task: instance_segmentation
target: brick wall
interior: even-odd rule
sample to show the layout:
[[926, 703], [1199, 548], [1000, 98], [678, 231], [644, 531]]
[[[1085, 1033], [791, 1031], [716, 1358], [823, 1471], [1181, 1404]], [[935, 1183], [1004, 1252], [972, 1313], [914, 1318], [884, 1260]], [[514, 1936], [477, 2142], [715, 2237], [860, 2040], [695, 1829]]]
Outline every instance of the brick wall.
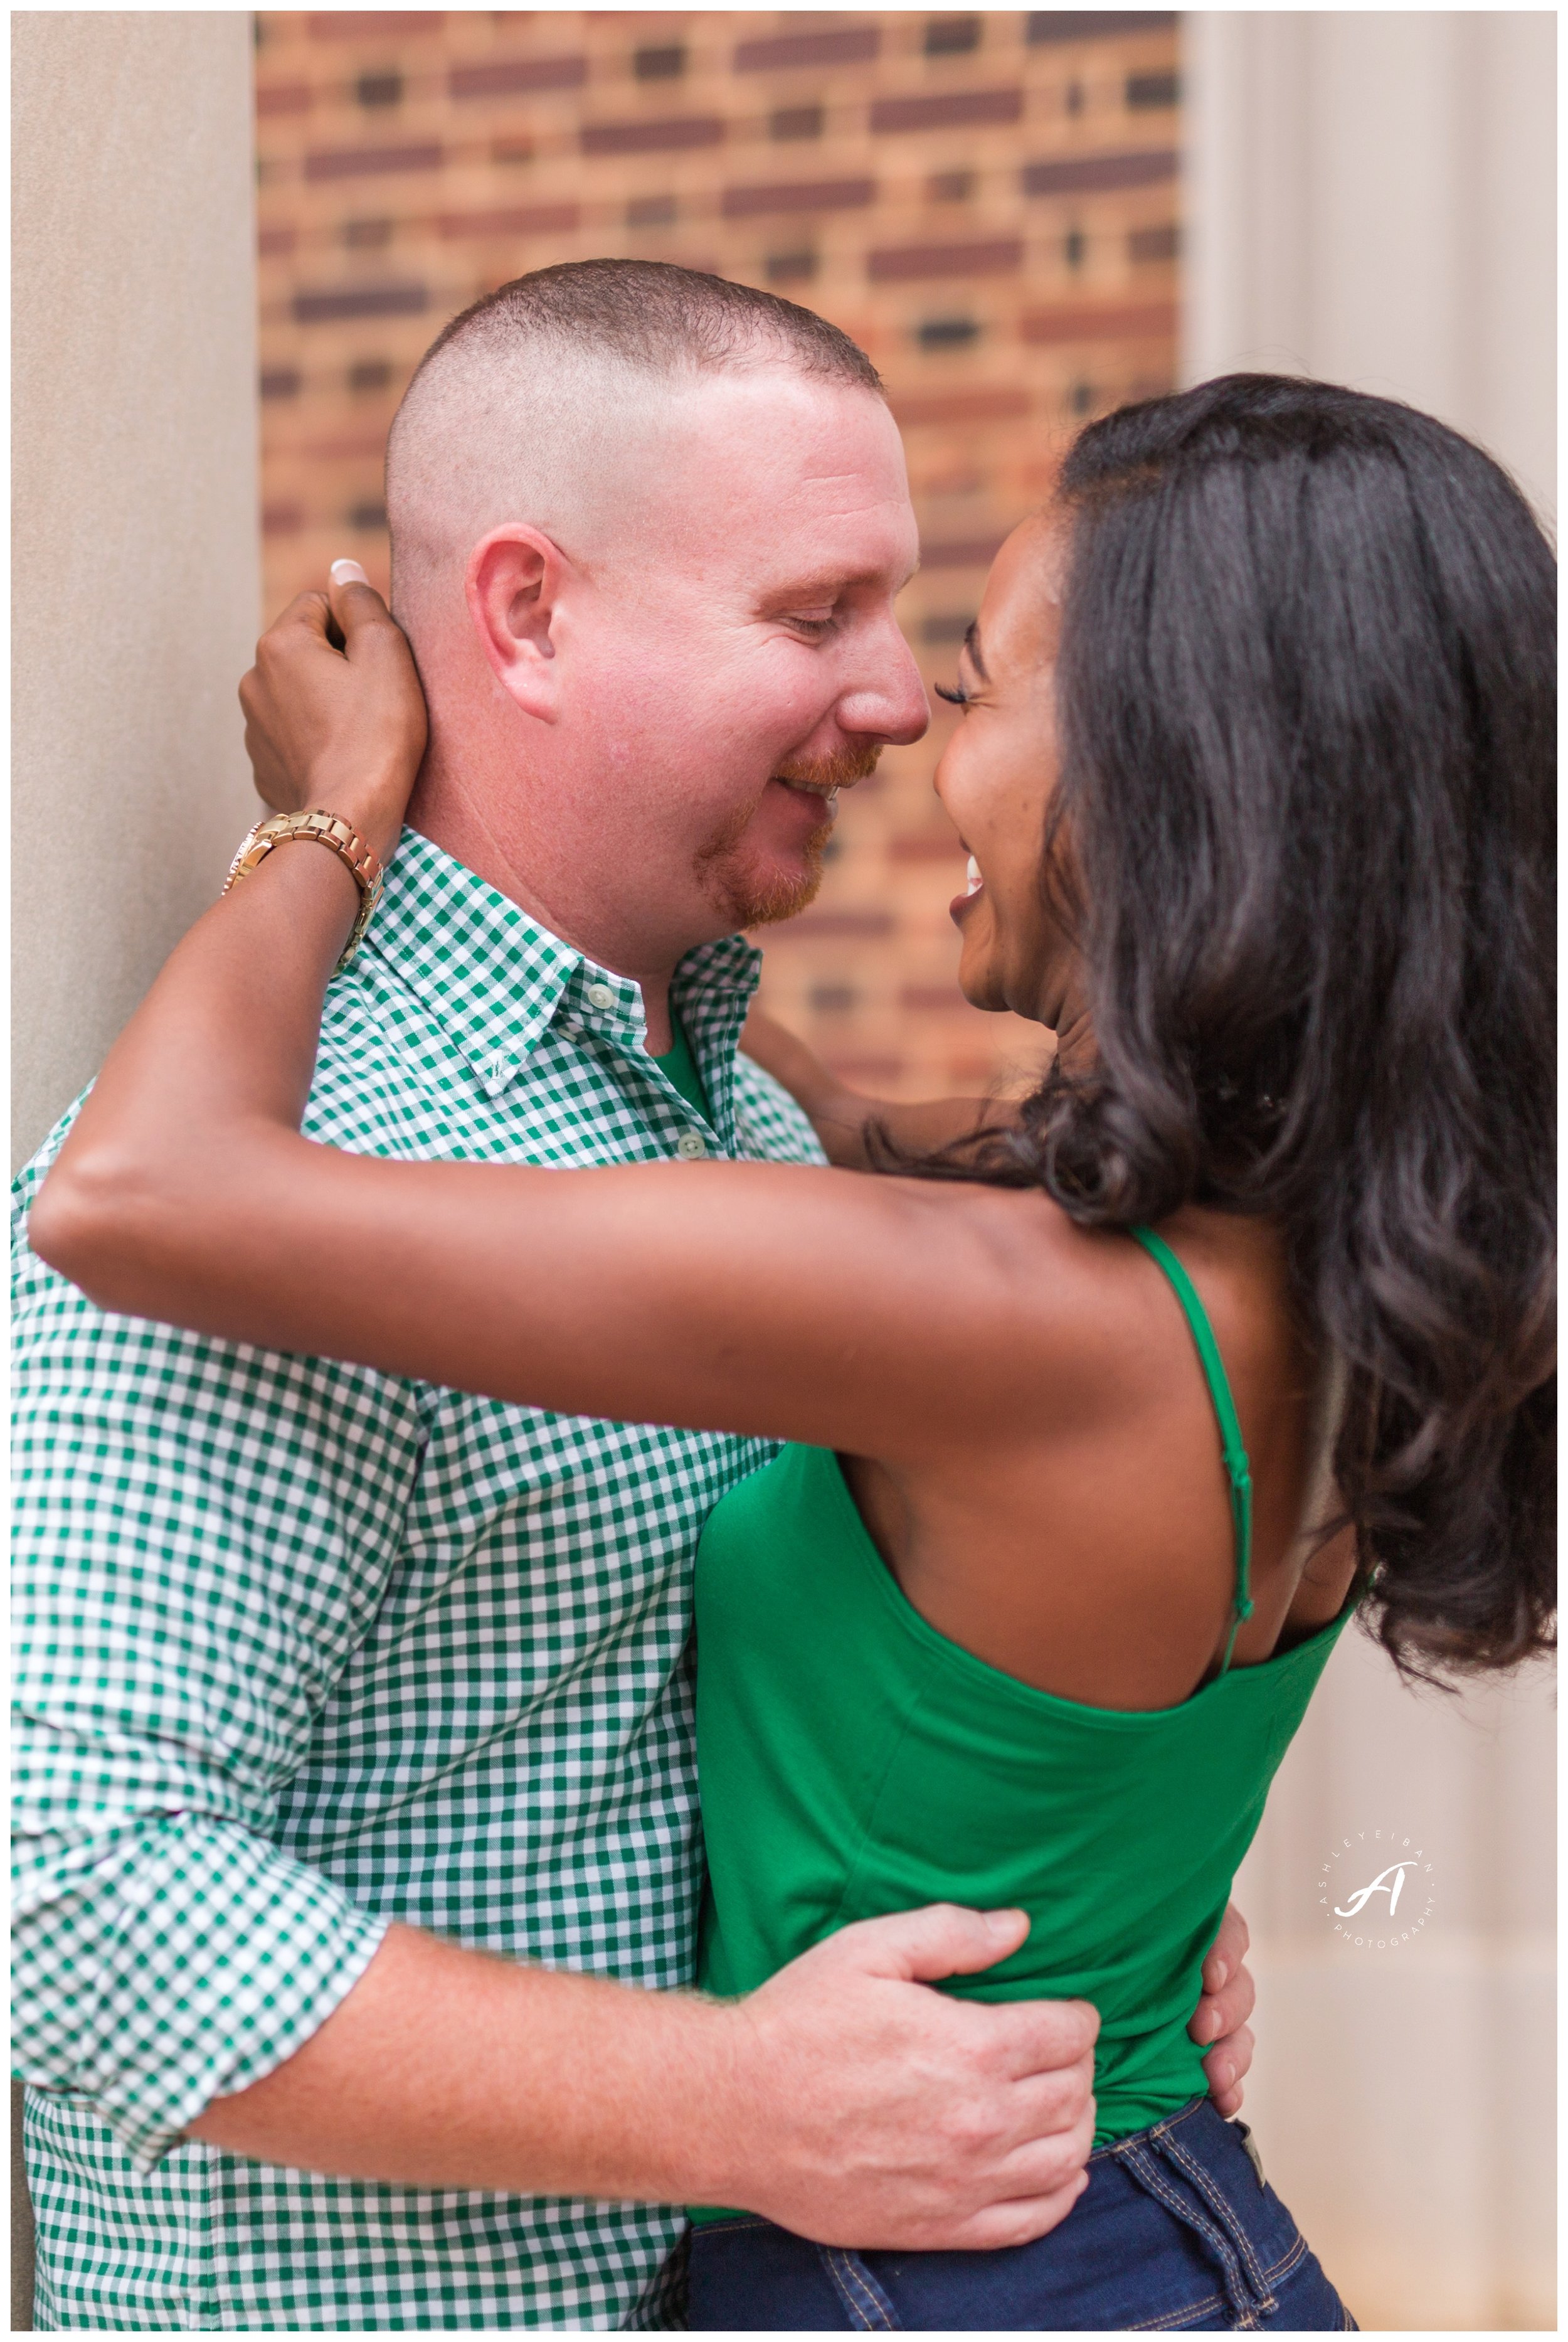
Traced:
[[[908, 446], [924, 562], [900, 610], [929, 678], [947, 678], [996, 543], [1049, 489], [1063, 445], [1081, 419], [1172, 384], [1177, 284], [1177, 17], [1168, 13], [1050, 11], [982, 14], [430, 12], [264, 14], [255, 20], [265, 594], [269, 615], [345, 551], [386, 582], [381, 463], [386, 427], [413, 365], [445, 319], [487, 288], [550, 262], [613, 253], [678, 262], [774, 288], [823, 311], [866, 347], [884, 375]], [[844, 1072], [898, 1095], [984, 1082], [1039, 1061], [1037, 1033], [968, 1009], [956, 992], [947, 901], [962, 882], [962, 858], [928, 782], [951, 716], [940, 708], [931, 735], [847, 798], [827, 883], [811, 912], [768, 936], [768, 998]]]

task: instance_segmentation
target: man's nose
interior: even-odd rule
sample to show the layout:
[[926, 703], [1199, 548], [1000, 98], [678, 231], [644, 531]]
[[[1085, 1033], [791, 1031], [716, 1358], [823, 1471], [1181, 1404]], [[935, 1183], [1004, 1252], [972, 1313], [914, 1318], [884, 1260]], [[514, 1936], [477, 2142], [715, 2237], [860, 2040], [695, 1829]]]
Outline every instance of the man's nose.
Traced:
[[877, 738], [892, 745], [907, 745], [921, 738], [930, 725], [931, 711], [916, 661], [892, 616], [877, 630], [875, 644], [866, 644], [853, 686], [841, 696], [836, 712], [840, 727], [846, 732]]

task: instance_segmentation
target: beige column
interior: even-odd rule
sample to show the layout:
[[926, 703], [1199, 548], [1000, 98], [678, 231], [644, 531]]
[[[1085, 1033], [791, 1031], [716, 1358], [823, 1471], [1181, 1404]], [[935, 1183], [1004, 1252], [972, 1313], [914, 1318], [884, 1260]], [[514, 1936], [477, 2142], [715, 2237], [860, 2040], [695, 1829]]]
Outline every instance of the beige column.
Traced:
[[255, 813], [234, 693], [251, 655], [260, 614], [250, 17], [245, 12], [38, 13], [14, 15], [13, 141], [14, 628], [14, 1155], [24, 1160], [87, 1079], [170, 946], [220, 885], [228, 856]]
[[[260, 611], [250, 14], [38, 12], [13, 15], [14, 969], [14, 1160], [25, 1159], [86, 1080], [174, 941], [215, 894], [235, 841], [255, 815], [234, 690], [250, 657]], [[30, 2325], [31, 2230], [25, 2191], [13, 2192], [14, 2327]]]
[[[1549, 2327], [1553, 2314], [1553, 1710], [1543, 1675], [1456, 1700], [1404, 1690], [1379, 1652], [1357, 1636], [1343, 1646], [1281, 1776], [1237, 1894], [1256, 1931], [1260, 2045], [1249, 2106], [1266, 2167], [1365, 2327]], [[1506, 465], [1546, 516], [1555, 502], [1554, 17], [1549, 13], [1217, 12], [1187, 17], [1189, 263], [1183, 365], [1189, 382], [1241, 367], [1306, 373], [1413, 401], [1476, 438]], [[1410, 1837], [1431, 1866], [1432, 1917], [1408, 1945], [1375, 1949], [1390, 1889], [1363, 1906], [1364, 1944], [1333, 1934], [1333, 1917]]]
[[1187, 142], [1183, 374], [1189, 382], [1238, 368], [1301, 372], [1414, 402], [1480, 440], [1511, 469], [1543, 509], [1553, 507], [1555, 483], [1555, 15], [1552, 12], [1415, 11], [1213, 12], [1186, 16]]

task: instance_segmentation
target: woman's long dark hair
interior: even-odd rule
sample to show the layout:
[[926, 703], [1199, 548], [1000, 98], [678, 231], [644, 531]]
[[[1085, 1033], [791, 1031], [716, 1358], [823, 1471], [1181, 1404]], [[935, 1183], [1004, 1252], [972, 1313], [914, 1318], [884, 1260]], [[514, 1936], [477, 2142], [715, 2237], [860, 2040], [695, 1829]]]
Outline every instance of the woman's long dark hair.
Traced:
[[1024, 1107], [1022, 1130], [948, 1160], [947, 1173], [1042, 1186], [1082, 1226], [1156, 1222], [1187, 1202], [1276, 1217], [1287, 1233], [1294, 1288], [1310, 1339], [1333, 1345], [1349, 1371], [1335, 1463], [1383, 1644], [1415, 1673], [1503, 1667], [1549, 1646], [1552, 1616], [1554, 560], [1523, 498], [1498, 465], [1454, 432], [1403, 405], [1310, 381], [1239, 375], [1114, 413], [1080, 435], [1060, 480], [1074, 534], [1057, 683], [1063, 762], [1042, 864], [1048, 898], [1080, 942], [1098, 1061], [1087, 1078], [1054, 1069]]

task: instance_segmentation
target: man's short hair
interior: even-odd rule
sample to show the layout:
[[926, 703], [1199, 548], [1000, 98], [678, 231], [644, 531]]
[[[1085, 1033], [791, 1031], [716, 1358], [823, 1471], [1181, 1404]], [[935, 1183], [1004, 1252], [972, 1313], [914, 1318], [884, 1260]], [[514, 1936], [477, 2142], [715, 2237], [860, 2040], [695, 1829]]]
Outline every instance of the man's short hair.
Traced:
[[607, 482], [640, 409], [704, 377], [779, 369], [821, 383], [884, 395], [880, 376], [868, 356], [842, 330], [804, 307], [756, 288], [672, 265], [632, 260], [603, 259], [554, 265], [515, 279], [474, 303], [449, 323], [420, 363], [394, 419], [387, 447], [386, 501], [392, 535], [394, 602], [404, 621], [429, 583], [450, 592], [453, 561], [464, 545], [503, 518], [527, 518], [546, 528], [571, 526], [592, 504], [604, 519]]
[[557, 265], [520, 276], [479, 299], [450, 322], [426, 353], [413, 382], [456, 344], [532, 359], [549, 351], [594, 353], [639, 371], [660, 374], [740, 371], [749, 363], [785, 363], [801, 372], [882, 393], [882, 381], [869, 356], [842, 330], [810, 310], [758, 288], [669, 264], [605, 257]]

